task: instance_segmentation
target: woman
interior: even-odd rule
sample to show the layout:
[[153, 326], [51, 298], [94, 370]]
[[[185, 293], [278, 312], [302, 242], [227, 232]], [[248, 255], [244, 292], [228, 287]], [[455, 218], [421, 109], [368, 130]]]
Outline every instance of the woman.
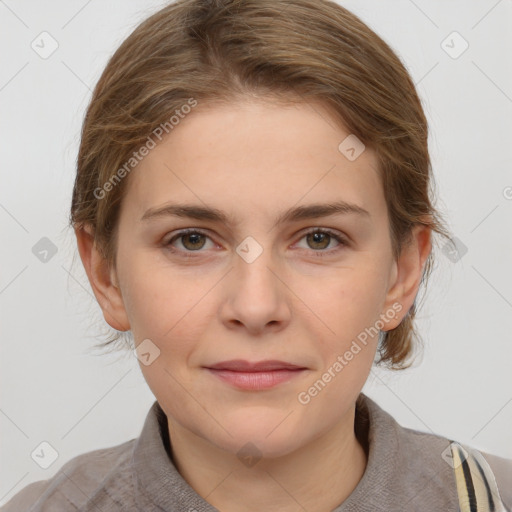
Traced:
[[512, 506], [511, 461], [478, 451], [444, 437], [404, 428], [361, 391], [375, 361], [394, 370], [405, 368], [413, 350], [417, 293], [433, 268], [432, 236], [450, 237], [429, 195], [432, 180], [427, 141], [427, 122], [411, 78], [389, 46], [349, 11], [328, 0], [179, 1], [168, 5], [140, 25], [116, 51], [97, 84], [83, 126], [71, 212], [80, 256], [106, 321], [118, 332], [130, 333], [143, 375], [156, 398], [138, 439], [73, 458], [52, 479], [31, 484], [12, 499], [3, 510], [117, 510], [244, 511], [507, 510]]

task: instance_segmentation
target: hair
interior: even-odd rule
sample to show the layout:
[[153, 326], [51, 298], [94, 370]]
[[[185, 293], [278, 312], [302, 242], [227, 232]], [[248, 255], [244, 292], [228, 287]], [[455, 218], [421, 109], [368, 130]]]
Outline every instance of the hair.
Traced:
[[[117, 235], [120, 207], [129, 177], [127, 167], [136, 165], [139, 150], [164, 129], [169, 134], [176, 123], [172, 119], [189, 112], [194, 104], [228, 104], [251, 97], [282, 102], [321, 102], [342, 125], [376, 153], [390, 221], [390, 238], [395, 259], [410, 240], [413, 227], [420, 224], [430, 227], [433, 233], [450, 238], [441, 215], [432, 205], [434, 186], [427, 141], [428, 125], [414, 84], [401, 60], [387, 44], [356, 16], [332, 0], [179, 0], [167, 5], [140, 24], [112, 55], [94, 90], [82, 126], [69, 224], [75, 229], [92, 228], [95, 244], [111, 267], [115, 268]], [[417, 305], [416, 300], [397, 327], [381, 334], [378, 363], [395, 370], [407, 368], [406, 360], [411, 356], [414, 340], [422, 342], [414, 323]], [[425, 264], [421, 284], [424, 289], [433, 268], [434, 256], [432, 251]], [[119, 339], [122, 333], [115, 331], [109, 340], [99, 346], [106, 347]]]

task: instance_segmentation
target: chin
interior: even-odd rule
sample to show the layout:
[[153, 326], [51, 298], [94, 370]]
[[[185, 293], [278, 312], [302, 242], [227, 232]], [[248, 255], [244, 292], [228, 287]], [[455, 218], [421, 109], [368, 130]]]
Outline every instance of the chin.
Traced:
[[245, 457], [264, 458], [268, 459], [282, 457], [300, 448], [303, 434], [300, 430], [298, 426], [280, 424], [283, 420], [283, 415], [276, 421], [272, 415], [272, 420], [267, 421], [249, 422], [245, 420], [239, 424], [232, 422], [226, 429], [232, 434], [232, 438], [228, 435], [222, 436], [222, 440], [219, 439], [217, 445], [221, 448], [236, 455], [241, 461]]

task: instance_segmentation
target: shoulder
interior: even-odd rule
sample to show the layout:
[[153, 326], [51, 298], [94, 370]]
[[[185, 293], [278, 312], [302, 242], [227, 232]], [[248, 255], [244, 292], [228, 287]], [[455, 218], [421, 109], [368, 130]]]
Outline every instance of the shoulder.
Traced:
[[[457, 488], [457, 480], [464, 482], [464, 493], [467, 485], [473, 488], [477, 500], [487, 500], [487, 493], [491, 493], [497, 503], [500, 499], [507, 511], [512, 511], [512, 459], [505, 458], [482, 451], [468, 444], [452, 440], [440, 435], [420, 431], [399, 426], [401, 430], [401, 441], [409, 455], [413, 454], [413, 463], [435, 473], [440, 469], [439, 475], [450, 478], [446, 482], [454, 483]], [[439, 484], [444, 485], [440, 480]], [[497, 511], [502, 509], [496, 508]]]
[[491, 470], [494, 475], [501, 498], [506, 507], [512, 512], [512, 459], [505, 458], [484, 452], [480, 452], [489, 465]]
[[54, 512], [76, 510], [92, 500], [97, 493], [111, 480], [111, 485], [118, 485], [127, 489], [131, 483], [131, 462], [134, 444], [137, 440], [133, 439], [116, 446], [92, 451], [76, 456], [63, 465], [55, 475], [49, 479], [33, 482], [22, 489], [8, 502], [0, 508], [0, 512], [43, 512], [50, 511]]
[[[457, 510], [461, 499], [480, 502], [488, 502], [490, 494], [496, 503], [502, 502], [505, 507], [512, 512], [512, 460], [485, 453], [465, 444], [438, 434], [414, 429], [403, 426], [375, 402], [362, 393], [357, 404], [358, 408], [356, 429], [363, 440], [366, 432], [370, 441], [368, 479], [372, 484], [366, 491], [371, 494], [374, 490], [373, 481], [381, 482], [382, 493], [379, 499], [385, 496], [387, 509], [393, 509], [398, 506], [395, 496], [399, 496], [408, 503], [408, 510]], [[390, 476], [382, 477], [383, 467]], [[386, 508], [381, 507], [382, 503], [376, 503], [376, 507]], [[506, 511], [497, 507], [496, 512]]]

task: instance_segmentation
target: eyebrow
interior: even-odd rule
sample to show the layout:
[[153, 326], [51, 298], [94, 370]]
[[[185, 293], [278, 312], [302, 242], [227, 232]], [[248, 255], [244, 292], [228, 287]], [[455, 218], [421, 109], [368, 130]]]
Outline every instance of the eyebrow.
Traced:
[[[344, 201], [338, 201], [333, 203], [324, 203], [305, 205], [291, 208], [282, 213], [276, 221], [275, 226], [290, 222], [325, 217], [340, 214], [354, 214], [369, 219], [371, 216], [369, 212], [360, 206], [355, 204]], [[152, 208], [148, 209], [143, 215], [140, 220], [144, 222], [154, 219], [171, 216], [185, 218], [214, 221], [226, 224], [236, 224], [231, 216], [216, 208], [190, 204], [167, 204], [160, 207]]]

